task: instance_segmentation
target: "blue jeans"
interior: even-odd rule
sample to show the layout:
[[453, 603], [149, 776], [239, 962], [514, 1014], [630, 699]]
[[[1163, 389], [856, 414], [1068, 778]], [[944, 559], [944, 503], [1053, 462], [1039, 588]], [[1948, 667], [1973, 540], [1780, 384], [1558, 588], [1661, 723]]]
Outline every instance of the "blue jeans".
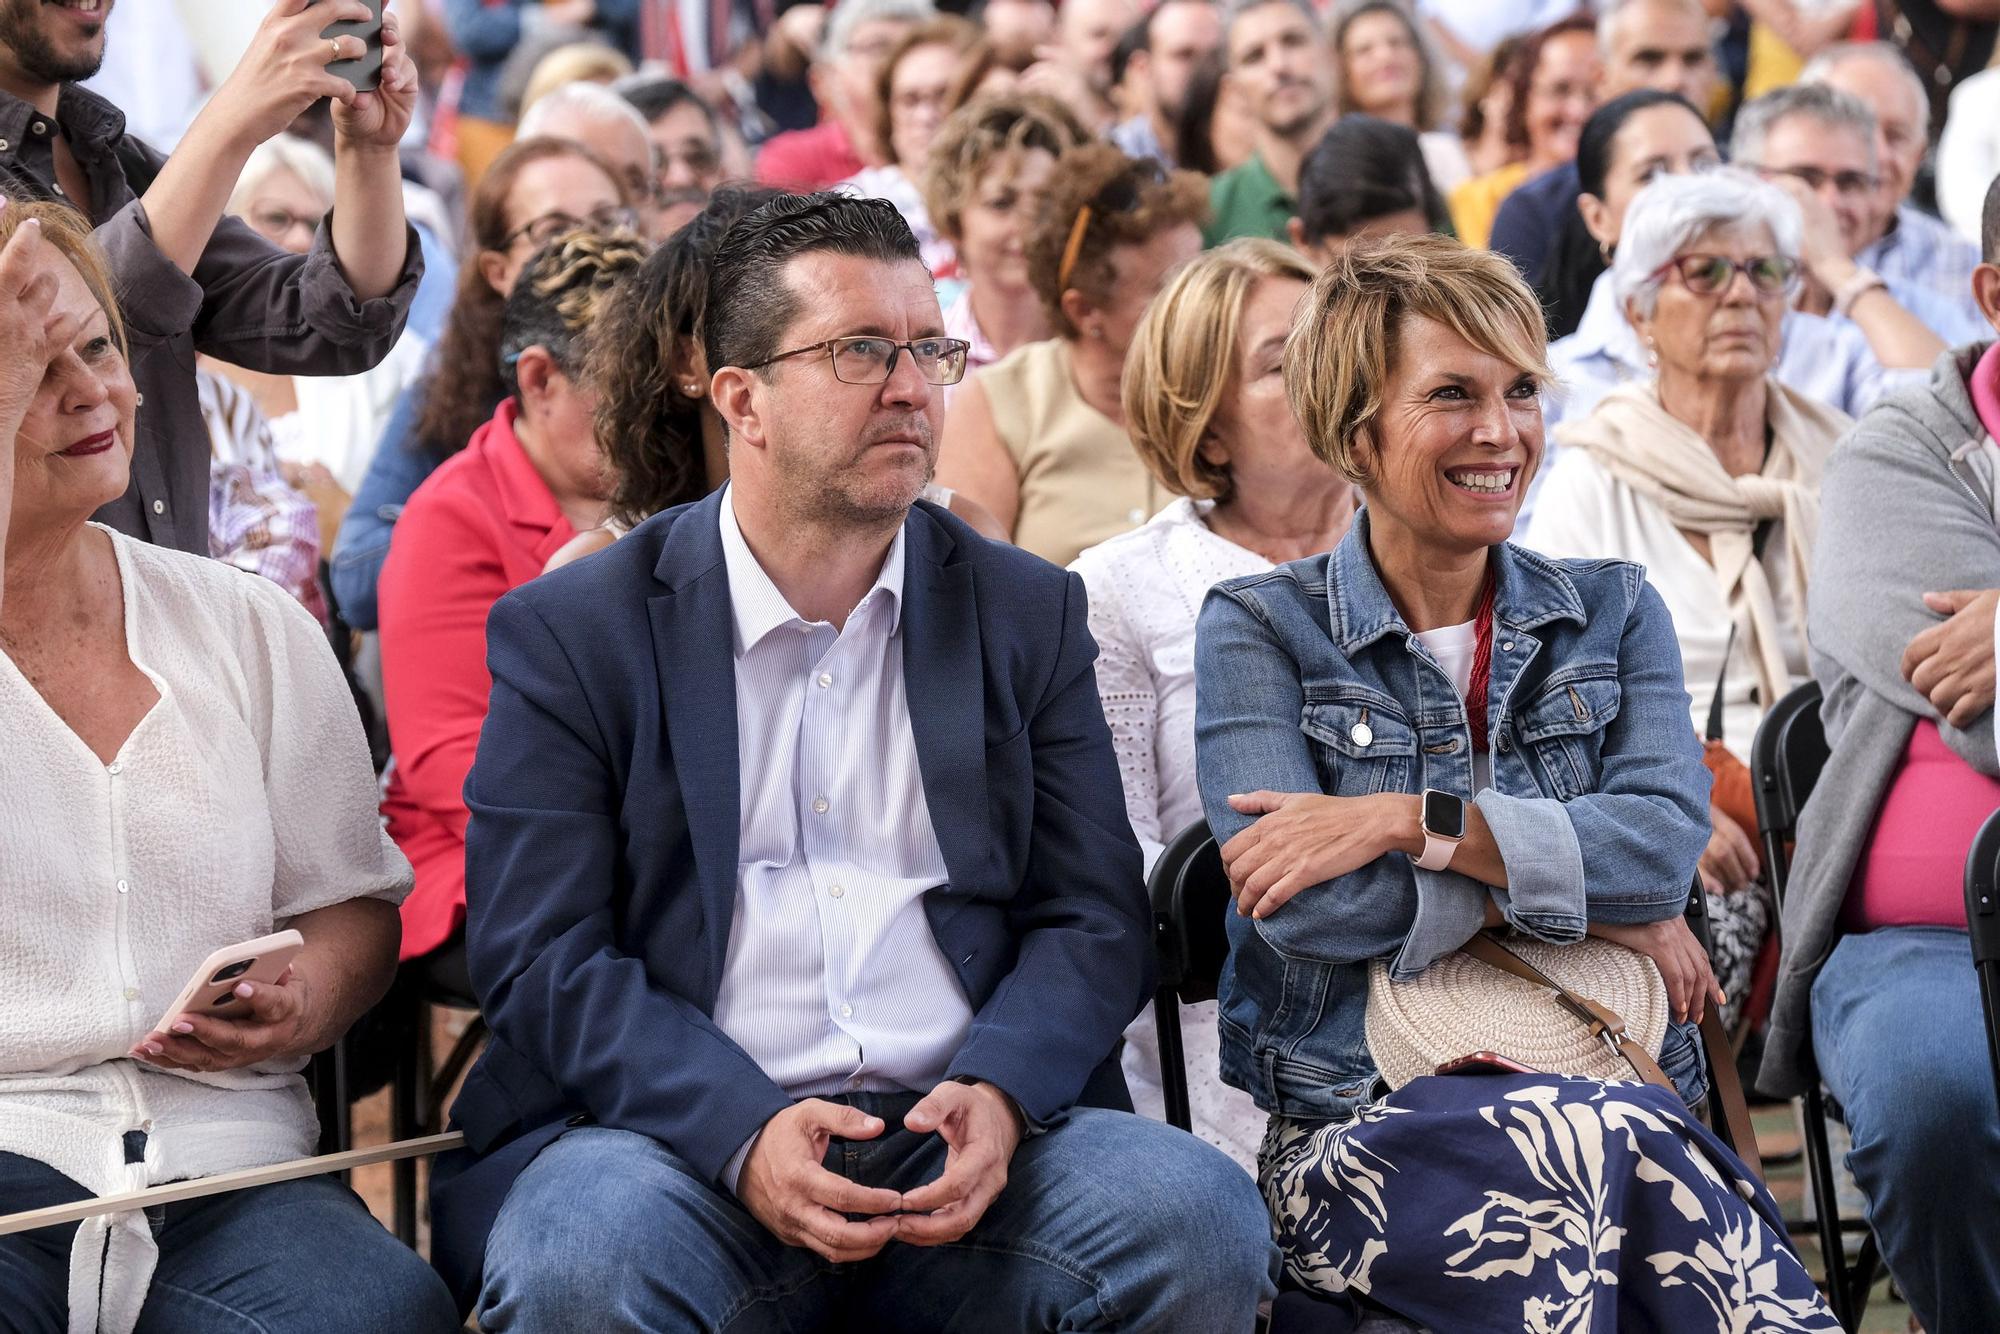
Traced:
[[[1248, 1334], [1259, 1300], [1271, 1296], [1278, 1258], [1264, 1205], [1251, 1178], [1218, 1150], [1176, 1129], [1125, 1113], [1077, 1108], [1062, 1125], [1020, 1143], [1002, 1193], [971, 1232], [955, 1244], [925, 1248], [894, 1242], [869, 1261], [839, 1266], [777, 1240], [730, 1195], [649, 1136], [599, 1127], [573, 1129], [544, 1150], [515, 1182], [488, 1241], [478, 1319], [488, 1334], [605, 1334], [626, 1331], [768, 1334], [837, 1329], [1026, 1332], [1106, 1329]], [[869, 1185], [908, 1190], [943, 1171], [943, 1142], [900, 1129], [914, 1097], [859, 1094], [850, 1099], [891, 1126], [877, 1141], [833, 1141], [827, 1167]]]
[[[323, 1176], [167, 1205], [154, 1214], [153, 1228], [160, 1256], [138, 1326], [139, 1334], [353, 1334], [357, 1331], [395, 1331], [399, 1334], [444, 1334], [461, 1328], [449, 1292], [422, 1259], [383, 1230], [349, 1188]], [[67, 1307], [69, 1252], [76, 1224], [0, 1237], [0, 1334], [62, 1334], [69, 1326]], [[92, 1193], [44, 1163], [0, 1152], [0, 1214], [88, 1199]]]
[[1991, 1329], [2000, 1303], [2000, 1121], [1968, 937], [1961, 929], [1901, 927], [1843, 936], [1814, 982], [1811, 1001], [1815, 1053], [1823, 1080], [1844, 1111], [1853, 1139], [1847, 1163], [1870, 1203], [1869, 1218], [1889, 1269], [1928, 1334], [1963, 1334]]

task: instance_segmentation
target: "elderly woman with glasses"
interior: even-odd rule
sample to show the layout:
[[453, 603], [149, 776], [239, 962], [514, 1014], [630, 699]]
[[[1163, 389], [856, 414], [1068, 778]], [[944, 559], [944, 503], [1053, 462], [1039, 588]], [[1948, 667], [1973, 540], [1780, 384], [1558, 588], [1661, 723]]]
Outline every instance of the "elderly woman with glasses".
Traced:
[[1092, 143], [1063, 155], [1027, 242], [1027, 273], [1057, 333], [1052, 339], [1024, 345], [976, 375], [954, 396], [945, 422], [937, 479], [989, 510], [1017, 545], [1064, 565], [1086, 548], [1144, 523], [1168, 498], [1137, 456], [1126, 433], [1120, 385], [1128, 350], [1147, 304], [1177, 266], [1199, 254], [1208, 205], [1205, 182], [1190, 172], [1165, 173], [1152, 159], [1131, 159], [1110, 144]]
[[1800, 214], [1787, 195], [1743, 172], [1720, 170], [1698, 175], [1662, 176], [1637, 194], [1628, 210], [1610, 277], [1625, 313], [1655, 369], [1655, 378], [1619, 387], [1556, 432], [1563, 451], [1541, 491], [1525, 543], [1553, 555], [1627, 559], [1644, 565], [1671, 612], [1694, 723], [1711, 740], [1710, 765], [1718, 774], [1701, 872], [1712, 897], [1725, 992], [1740, 995], [1771, 915], [1756, 881], [1762, 875], [1743, 764], [1762, 713], [1809, 673], [1806, 651], [1807, 574], [1817, 525], [1819, 484], [1829, 452], [1851, 419], [1774, 377], [1785, 311], [1799, 279]]
[[[1522, 495], [1542, 459], [1543, 326], [1540, 305], [1508, 260], [1437, 236], [1407, 235], [1347, 248], [1313, 284], [1284, 353], [1284, 385], [1314, 455], [1356, 484], [1365, 506], [1334, 551], [1217, 584], [1203, 604], [1195, 650], [1197, 764], [1202, 803], [1235, 897], [1219, 996], [1222, 1074], [1271, 1114], [1258, 1171], [1291, 1282], [1353, 1306], [1367, 1300], [1436, 1331], [1835, 1329], [1767, 1192], [1692, 1116], [1709, 1083], [1691, 1025], [1718, 998], [1705, 956], [1681, 914], [1706, 827], [1707, 776], [1688, 720], [1668, 612], [1637, 566], [1618, 560], [1556, 561], [1508, 542]], [[1511, 927], [1506, 943], [1558, 974], [1580, 957], [1604, 966], [1584, 987], [1598, 1000], [1615, 972], [1651, 987], [1648, 1082], [1620, 1058], [1587, 1071], [1602, 1037], [1553, 1002], [1459, 953], [1495, 948], [1480, 927]], [[1562, 1033], [1579, 1054], [1566, 1061], [1530, 1050]], [[1642, 1006], [1620, 1001], [1629, 1033]]]

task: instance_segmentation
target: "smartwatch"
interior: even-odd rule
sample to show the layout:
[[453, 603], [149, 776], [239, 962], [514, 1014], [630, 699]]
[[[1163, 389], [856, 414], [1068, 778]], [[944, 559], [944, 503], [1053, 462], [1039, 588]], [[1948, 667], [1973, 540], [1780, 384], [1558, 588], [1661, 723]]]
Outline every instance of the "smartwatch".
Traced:
[[1426, 789], [1422, 795], [1421, 828], [1425, 839], [1423, 852], [1415, 863], [1421, 870], [1438, 871], [1446, 869], [1465, 834], [1466, 825], [1464, 800], [1457, 795], [1436, 789]]

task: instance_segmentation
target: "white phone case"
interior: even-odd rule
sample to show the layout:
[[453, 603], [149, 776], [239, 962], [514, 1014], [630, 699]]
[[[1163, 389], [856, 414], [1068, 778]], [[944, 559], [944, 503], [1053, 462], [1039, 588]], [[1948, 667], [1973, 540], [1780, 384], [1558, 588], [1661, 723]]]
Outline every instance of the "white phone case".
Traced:
[[168, 1032], [170, 1023], [183, 1014], [192, 1013], [234, 1017], [247, 1009], [247, 1003], [233, 994], [235, 986], [244, 981], [275, 984], [304, 945], [302, 936], [295, 930], [290, 929], [217, 950], [206, 959], [155, 1027], [155, 1032]]

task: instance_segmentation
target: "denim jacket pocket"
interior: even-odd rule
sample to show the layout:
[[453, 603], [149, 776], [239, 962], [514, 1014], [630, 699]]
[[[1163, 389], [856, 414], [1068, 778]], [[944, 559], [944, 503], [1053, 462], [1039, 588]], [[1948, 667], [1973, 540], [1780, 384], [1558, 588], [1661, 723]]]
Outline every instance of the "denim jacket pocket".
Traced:
[[1308, 695], [1299, 725], [1310, 741], [1314, 763], [1324, 792], [1329, 795], [1359, 796], [1405, 790], [1417, 750], [1417, 736], [1404, 715], [1374, 700], [1361, 698], [1315, 699]]
[[1553, 794], [1565, 802], [1598, 790], [1601, 786], [1603, 733], [1620, 711], [1621, 693], [1617, 677], [1609, 674], [1562, 678], [1551, 682], [1517, 714], [1517, 731], [1524, 746], [1538, 757]]

